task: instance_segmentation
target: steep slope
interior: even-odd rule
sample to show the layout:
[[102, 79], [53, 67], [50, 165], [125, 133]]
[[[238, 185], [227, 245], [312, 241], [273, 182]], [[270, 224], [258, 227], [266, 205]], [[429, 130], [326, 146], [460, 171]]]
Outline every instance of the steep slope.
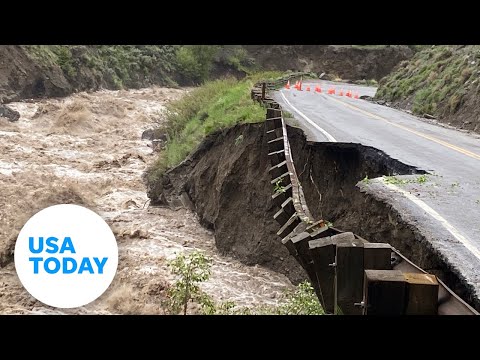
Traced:
[[409, 110], [418, 115], [429, 114], [435, 116], [442, 122], [459, 128], [480, 133], [480, 85], [478, 78], [480, 71], [480, 45], [450, 45], [448, 46], [433, 46], [425, 48], [408, 61], [401, 62], [393, 72], [380, 81], [376, 97], [390, 102], [395, 106]]
[[284, 71], [288, 70], [305, 71], [311, 71], [320, 74], [324, 72], [332, 78], [339, 77], [343, 79], [353, 80], [372, 79], [378, 80], [389, 73], [398, 63], [413, 56], [414, 52], [409, 46], [378, 45], [374, 46], [348, 45], [246, 45], [245, 47], [258, 66], [265, 70], [277, 70]]

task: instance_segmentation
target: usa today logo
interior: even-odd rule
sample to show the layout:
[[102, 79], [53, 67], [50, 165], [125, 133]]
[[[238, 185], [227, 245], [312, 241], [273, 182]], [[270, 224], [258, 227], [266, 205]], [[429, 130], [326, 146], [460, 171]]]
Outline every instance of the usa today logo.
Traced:
[[16, 270], [21, 283], [30, 294], [38, 300], [47, 305], [60, 308], [71, 308], [83, 306], [93, 301], [103, 294], [111, 283], [115, 275], [118, 263], [118, 248], [114, 235], [108, 225], [99, 215], [88, 209], [77, 205], [63, 204], [49, 207], [42, 210], [29, 219], [20, 232], [15, 247], [14, 258]]

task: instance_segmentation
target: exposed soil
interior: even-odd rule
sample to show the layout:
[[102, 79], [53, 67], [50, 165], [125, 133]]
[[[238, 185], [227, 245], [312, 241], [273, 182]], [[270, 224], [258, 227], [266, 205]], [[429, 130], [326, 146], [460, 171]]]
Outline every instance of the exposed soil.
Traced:
[[[123, 91], [102, 91], [90, 94], [82, 93], [63, 99], [50, 99], [37, 102], [21, 102], [8, 105], [21, 114], [20, 120], [13, 123], [0, 118], [0, 208], [0, 314], [31, 313], [63, 313], [86, 314], [96, 313], [139, 314], [161, 314], [165, 311], [161, 304], [167, 286], [173, 279], [166, 262], [180, 252], [195, 249], [202, 250], [213, 259], [212, 275], [210, 280], [202, 285], [203, 289], [216, 300], [231, 300], [241, 306], [274, 305], [279, 302], [285, 289], [294, 288], [286, 277], [259, 266], [246, 266], [237, 261], [221, 256], [216, 249], [212, 232], [201, 227], [193, 213], [188, 210], [149, 207], [142, 176], [146, 168], [158, 155], [152, 151], [151, 141], [141, 139], [142, 132], [162, 122], [164, 106], [167, 102], [180, 97], [186, 91], [154, 87], [146, 89]], [[101, 215], [114, 230], [119, 246], [119, 265], [115, 280], [103, 296], [87, 306], [70, 310], [52, 309], [35, 300], [22, 287], [15, 273], [12, 253], [18, 232], [29, 217], [44, 207], [60, 203], [73, 203], [87, 206]]]
[[453, 272], [448, 262], [431, 244], [417, 228], [412, 220], [402, 216], [396, 209], [377, 198], [374, 192], [361, 191], [357, 184], [366, 178], [371, 179], [383, 176], [414, 174], [425, 174], [423, 170], [410, 166], [390, 157], [380, 150], [359, 144], [345, 143], [310, 143], [306, 141], [304, 134], [296, 129], [289, 129], [289, 138], [292, 145], [292, 153], [309, 209], [315, 218], [322, 218], [332, 222], [338, 228], [353, 232], [372, 242], [388, 242], [416, 264], [428, 272], [436, 275], [461, 297], [475, 307], [479, 307], [472, 288], [460, 275]]
[[[23, 46], [15, 45], [1, 45], [0, 50], [0, 104], [24, 99], [58, 97], [66, 96], [74, 92], [96, 90], [103, 88], [110, 89], [115, 89], [119, 88], [114, 76], [116, 72], [111, 69], [103, 72], [95, 69], [88, 62], [88, 51], [94, 51], [95, 46], [76, 46], [72, 51], [70, 60], [72, 69], [71, 73], [63, 71], [57, 63], [37, 59], [27, 52]], [[153, 84], [166, 86], [172, 83], [163, 69], [163, 63], [159, 65], [151, 64], [147, 72], [140, 69], [129, 74], [128, 81], [124, 85], [130, 88], [139, 88], [148, 86]], [[120, 56], [112, 54], [111, 57]], [[115, 59], [119, 62], [123, 59]], [[162, 58], [157, 60], [161, 62]]]
[[[195, 209], [203, 225], [214, 230], [217, 247], [223, 252], [236, 257], [244, 263], [259, 263], [286, 275], [294, 282], [305, 279], [305, 273], [287, 251], [276, 234], [280, 226], [272, 218], [276, 210], [271, 201], [273, 187], [270, 183], [269, 164], [263, 124], [245, 124], [212, 134], [202, 144], [188, 159], [165, 174], [163, 179], [150, 187], [149, 195], [155, 203], [176, 206], [190, 206]], [[454, 291], [475, 306], [469, 287], [451, 271], [448, 265], [410, 221], [406, 220], [391, 206], [360, 190], [357, 183], [366, 177], [370, 179], [384, 175], [424, 174], [425, 172], [391, 158], [380, 150], [358, 144], [344, 143], [308, 143], [302, 130], [288, 126], [289, 140], [298, 176], [301, 182], [307, 203], [314, 218], [331, 221], [337, 228], [353, 232], [372, 242], [388, 242], [419, 266], [441, 278]]]
[[149, 188], [149, 196], [154, 204], [166, 204], [176, 206], [192, 202], [202, 224], [215, 232], [215, 243], [221, 252], [235, 257], [246, 264], [259, 264], [287, 275], [292, 282], [297, 283], [307, 278], [304, 271], [281, 243], [276, 233], [279, 227], [272, 217], [277, 210], [272, 203], [271, 196], [273, 188], [270, 184], [269, 163], [266, 139], [264, 135], [264, 123], [259, 124], [238, 125], [229, 129], [211, 134], [189, 158], [181, 164], [165, 174], [163, 178]]
[[255, 60], [257, 65], [266, 70], [275, 70], [310, 71], [320, 74], [324, 72], [330, 76], [332, 80], [336, 77], [351, 80], [373, 79], [378, 80], [386, 75], [400, 62], [413, 56], [414, 52], [406, 46], [395, 46], [359, 47], [331, 45], [246, 45], [245, 47]]

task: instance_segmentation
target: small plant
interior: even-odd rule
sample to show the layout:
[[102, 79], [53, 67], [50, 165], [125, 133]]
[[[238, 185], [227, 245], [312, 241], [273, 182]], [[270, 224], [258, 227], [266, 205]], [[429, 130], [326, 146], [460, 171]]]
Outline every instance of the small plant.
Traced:
[[287, 111], [283, 110], [282, 109], [282, 114], [284, 118], [294, 118], [293, 114]]
[[194, 251], [187, 255], [183, 254], [178, 255], [175, 259], [169, 262], [169, 266], [173, 273], [179, 277], [177, 281], [167, 290], [167, 307], [172, 314], [178, 314], [181, 310], [185, 316], [187, 312], [188, 301], [196, 301], [201, 304], [203, 309], [214, 308], [213, 302], [209, 296], [202, 292], [198, 284], [205, 281], [210, 277], [211, 271], [211, 260], [198, 251]]
[[403, 185], [408, 183], [410, 181], [403, 179], [399, 179], [395, 176], [383, 176], [384, 182], [388, 184], [399, 185]]
[[476, 204], [480, 204], [480, 199], [477, 199], [476, 202]]
[[427, 182], [428, 180], [428, 178], [426, 174], [423, 175], [419, 176], [418, 176], [416, 180], [416, 182], [422, 184]]
[[451, 185], [452, 188], [458, 187], [459, 186], [459, 182], [457, 180], [455, 183], [454, 181]]
[[281, 315], [320, 315], [324, 314], [323, 308], [321, 306], [313, 288], [307, 280], [298, 285], [294, 292], [287, 293], [286, 297], [286, 301], [275, 309], [274, 313]]
[[286, 191], [285, 187], [284, 187], [280, 184], [282, 184], [282, 179], [281, 179], [275, 183], [274, 190], [275, 193], [284, 193]]
[[239, 135], [235, 140], [235, 146], [237, 146], [242, 143], [244, 138], [243, 135], [243, 134]]
[[329, 221], [325, 221], [325, 223], [327, 226], [328, 227], [332, 227], [335, 225], [333, 223]]
[[362, 182], [366, 184], [369, 184], [370, 182], [370, 178], [369, 180], [368, 175], [365, 175], [365, 178], [362, 179]]

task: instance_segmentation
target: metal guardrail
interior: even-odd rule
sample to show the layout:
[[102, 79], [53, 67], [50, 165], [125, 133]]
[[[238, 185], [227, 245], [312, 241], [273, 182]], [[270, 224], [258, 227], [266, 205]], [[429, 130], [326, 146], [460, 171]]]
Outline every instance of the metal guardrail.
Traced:
[[276, 189], [271, 199], [279, 209], [273, 217], [281, 226], [277, 233], [282, 242], [305, 270], [326, 313], [361, 314], [369, 315], [434, 314], [444, 315], [451, 314], [478, 315], [479, 313], [461, 299], [440, 280], [418, 267], [387, 243], [372, 243], [350, 232], [345, 232], [330, 226], [323, 219], [315, 221], [308, 209], [293, 161], [286, 126], [280, 105], [268, 95], [268, 91], [277, 89], [287, 82], [305, 76], [306, 73], [294, 73], [273, 81], [256, 83], [251, 92], [251, 98], [266, 108], [266, 120], [265, 125], [272, 187]]

